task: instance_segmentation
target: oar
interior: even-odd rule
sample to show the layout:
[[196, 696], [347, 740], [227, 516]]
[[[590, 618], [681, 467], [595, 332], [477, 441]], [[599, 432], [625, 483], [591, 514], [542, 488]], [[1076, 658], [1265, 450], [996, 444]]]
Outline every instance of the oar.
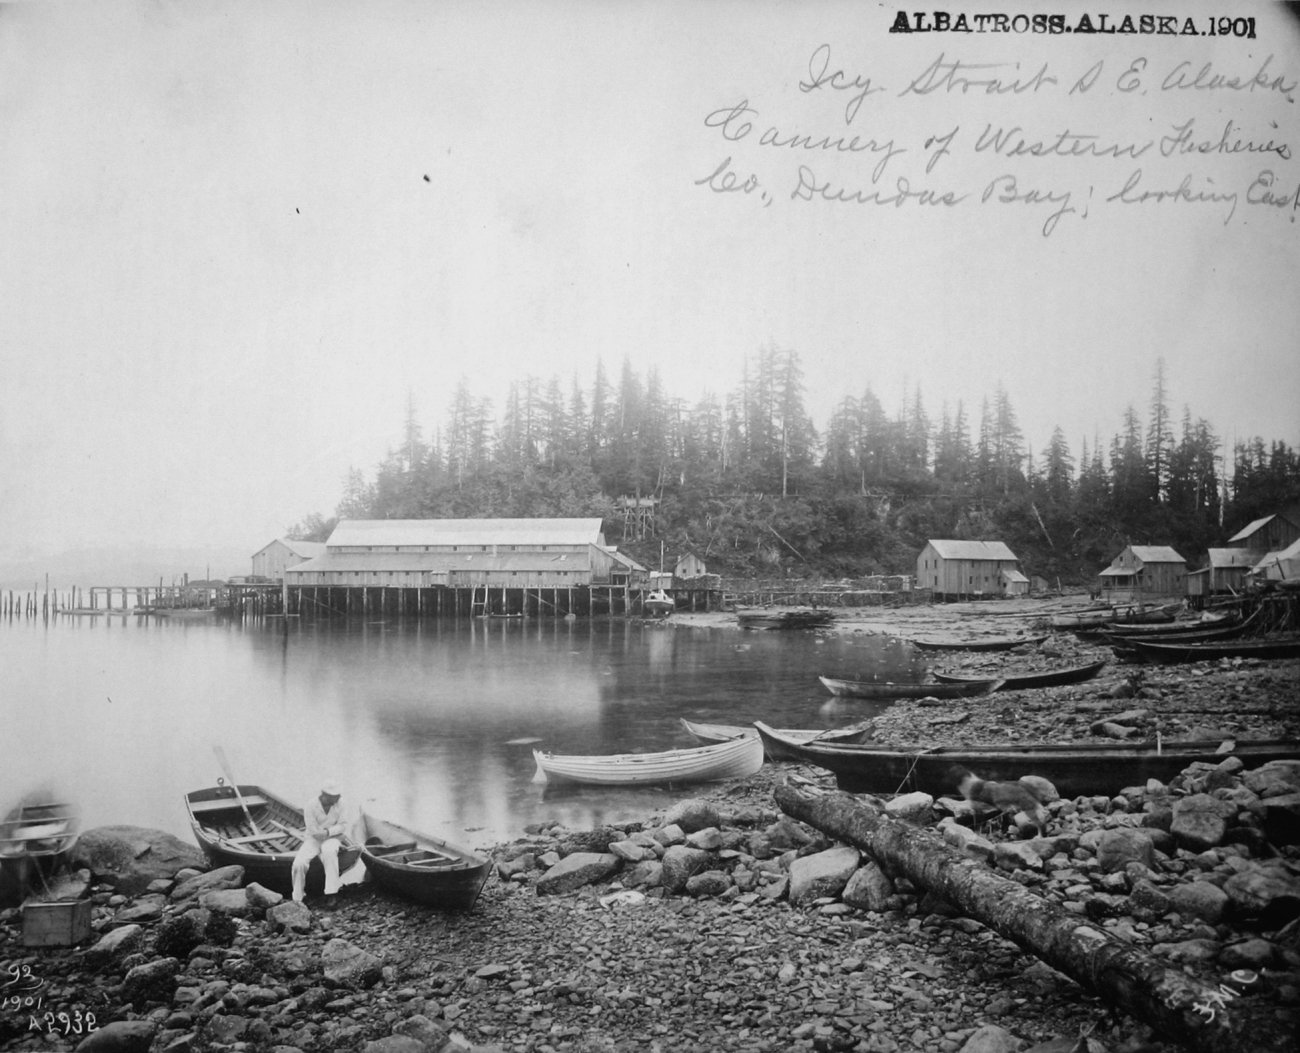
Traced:
[[219, 764], [228, 780], [251, 827], [254, 834], [261, 836], [262, 832], [253, 818], [243, 798], [222, 747], [218, 745], [214, 745], [213, 749]]

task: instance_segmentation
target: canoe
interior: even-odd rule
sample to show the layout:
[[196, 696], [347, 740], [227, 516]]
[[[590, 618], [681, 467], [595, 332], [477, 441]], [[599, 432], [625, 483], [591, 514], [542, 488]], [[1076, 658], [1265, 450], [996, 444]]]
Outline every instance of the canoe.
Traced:
[[848, 680], [819, 676], [821, 683], [835, 696], [842, 697], [877, 699], [922, 698], [926, 697], [945, 698], [967, 697], [989, 693], [1000, 682], [994, 678], [987, 678], [960, 683], [900, 683]]
[[763, 744], [756, 738], [740, 737], [717, 744], [652, 753], [584, 756], [552, 754], [537, 750], [532, 751], [538, 767], [532, 781], [539, 783], [553, 782], [619, 786], [703, 782], [739, 778], [753, 774], [761, 768], [763, 761]]
[[1062, 614], [1051, 616], [1047, 621], [1052, 629], [1083, 629], [1098, 628], [1111, 623], [1134, 624], [1172, 622], [1179, 605], [1173, 604], [1156, 607], [1120, 607], [1083, 611], [1073, 614]]
[[[1001, 678], [993, 690], [1002, 691], [1055, 686], [1084, 682], [1096, 676], [1106, 664], [1105, 660], [1090, 664], [1065, 669], [1021, 674], [999, 674]], [[954, 684], [975, 683], [988, 683], [986, 678], [936, 672], [935, 678], [944, 683]]]
[[756, 630], [786, 629], [787, 630], [813, 628], [832, 624], [835, 616], [832, 611], [815, 608], [791, 608], [777, 609], [755, 608], [739, 610], [737, 615], [740, 628]]
[[919, 649], [933, 651], [960, 651], [993, 652], [1005, 651], [1021, 645], [1038, 645], [1047, 639], [1046, 634], [1041, 636], [973, 639], [952, 641], [913, 639], [908, 641]]
[[1127, 638], [1122, 643], [1112, 645], [1118, 653], [1123, 652], [1126, 657], [1136, 652], [1142, 659], [1170, 662], [1189, 662], [1239, 658], [1280, 659], [1300, 657], [1300, 636], [1275, 640], [1249, 640], [1158, 642]]
[[[257, 825], [257, 832], [251, 827], [232, 786], [221, 781], [217, 786], [194, 791], [184, 795], [188, 816], [196, 841], [214, 867], [236, 865], [244, 866], [246, 883], [255, 882], [285, 895], [292, 894], [291, 864], [306, 835], [303, 812], [264, 788], [254, 785], [238, 785], [239, 793]], [[324, 892], [324, 872], [320, 858], [311, 860], [307, 875], [306, 890], [311, 896]], [[360, 848], [346, 839], [339, 853], [340, 874], [348, 870], [360, 859]]]
[[367, 870], [375, 884], [402, 897], [424, 905], [447, 911], [467, 911], [472, 908], [489, 876], [492, 864], [491, 860], [427, 834], [420, 833], [370, 815], [363, 811], [361, 817], [361, 856]]
[[801, 743], [791, 740], [779, 741], [779, 733], [760, 722], [756, 726], [761, 739], [798, 757], [799, 761], [834, 772], [839, 787], [849, 792], [890, 793], [919, 790], [937, 796], [956, 796], [960, 777], [954, 769], [966, 769], [989, 781], [1014, 781], [1027, 774], [1049, 779], [1064, 798], [1104, 794], [1111, 797], [1125, 787], [1145, 784], [1151, 777], [1166, 783], [1196, 760], [1216, 764], [1230, 756], [1238, 756], [1249, 769], [1273, 760], [1300, 759], [1300, 740], [1236, 741], [1227, 750], [1219, 740], [1177, 742], [1056, 745], [1037, 744], [952, 746], [923, 749], [889, 748], [873, 745]]
[[1119, 622], [1112, 622], [1103, 627], [1103, 631], [1112, 635], [1119, 635], [1149, 637], [1241, 630], [1247, 623], [1235, 616], [1218, 615], [1216, 616], [1204, 616], [1198, 620], [1176, 621], [1165, 623], [1129, 625]]
[[[758, 737], [757, 729], [753, 725], [743, 726], [690, 721], [685, 718], [680, 718], [683, 727], [698, 740], [705, 743], [725, 742], [738, 737]], [[822, 730], [780, 729], [782, 735], [801, 742], [815, 741], [824, 742], [860, 742], [868, 731], [861, 726], [851, 726], [846, 728]], [[765, 751], [768, 760], [785, 759], [783, 754], [774, 755]]]

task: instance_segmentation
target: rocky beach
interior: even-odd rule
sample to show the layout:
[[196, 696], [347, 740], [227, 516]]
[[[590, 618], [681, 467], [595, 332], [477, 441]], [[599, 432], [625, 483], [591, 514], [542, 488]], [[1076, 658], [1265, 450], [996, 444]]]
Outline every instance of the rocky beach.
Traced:
[[[160, 832], [123, 827], [87, 831], [77, 848], [69, 889], [91, 900], [91, 935], [74, 948], [25, 948], [20, 910], [0, 911], [0, 1047], [30, 1049], [423, 1053], [449, 1048], [510, 1051], [795, 1050], [1136, 1053], [1179, 1048], [1156, 1026], [1114, 1008], [1018, 945], [860, 850], [781, 810], [774, 791], [829, 794], [835, 781], [819, 768], [769, 763], [751, 779], [681, 792], [665, 812], [600, 830], [535, 827], [492, 851], [495, 872], [472, 912], [442, 915], [363, 885], [349, 886], [334, 911], [285, 903], [232, 868], [210, 871], [197, 848]], [[1203, 1017], [1249, 1007], [1263, 1049], [1300, 1025], [1300, 762], [1275, 762], [1252, 770], [1230, 755], [1164, 782], [1117, 788], [1110, 795], [1050, 801], [1048, 829], [1024, 837], [959, 798], [910, 794], [860, 802], [879, 822], [904, 824], [934, 849], [978, 866], [1219, 994], [1194, 1011]], [[1110, 664], [1088, 683], [946, 701], [900, 700], [869, 722], [872, 740], [893, 745], [1146, 739], [1300, 737], [1300, 662], [1245, 660], [1170, 666]], [[1030, 635], [1043, 606], [1019, 602], [843, 611], [830, 632], [911, 636]], [[1060, 632], [1006, 654], [936, 655], [935, 667], [973, 674], [1005, 668], [1053, 668], [1111, 657], [1105, 648]], [[676, 632], [735, 620], [712, 614], [675, 617]], [[828, 727], [858, 719], [848, 701], [827, 704]]]

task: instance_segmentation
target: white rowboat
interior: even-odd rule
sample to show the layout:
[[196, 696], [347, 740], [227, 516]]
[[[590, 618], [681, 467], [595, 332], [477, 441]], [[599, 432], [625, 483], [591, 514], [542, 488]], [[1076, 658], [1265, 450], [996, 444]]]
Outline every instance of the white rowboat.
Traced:
[[[824, 730], [800, 729], [780, 729], [779, 734], [797, 742], [841, 743], [846, 742], [861, 743], [869, 730], [863, 724], [844, 728]], [[700, 722], [679, 718], [684, 728], [701, 742], [712, 743], [728, 741], [737, 737], [758, 737], [758, 731], [753, 725], [745, 726]]]
[[758, 738], [740, 737], [725, 742], [694, 748], [685, 748], [656, 753], [583, 756], [551, 754], [533, 750], [537, 766], [533, 781], [539, 783], [551, 781], [600, 785], [638, 785], [716, 781], [748, 776], [758, 771], [763, 763], [763, 744]]

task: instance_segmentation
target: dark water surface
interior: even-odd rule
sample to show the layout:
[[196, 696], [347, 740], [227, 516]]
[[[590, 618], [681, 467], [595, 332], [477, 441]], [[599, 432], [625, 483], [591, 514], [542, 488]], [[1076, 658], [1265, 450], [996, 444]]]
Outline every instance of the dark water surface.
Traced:
[[533, 783], [533, 747], [560, 753], [648, 752], [697, 744], [678, 724], [679, 717], [729, 723], [766, 722], [783, 727], [832, 727], [878, 713], [876, 703], [831, 700], [816, 674], [910, 680], [924, 676], [918, 654], [899, 640], [868, 636], [828, 638], [805, 632], [755, 632], [611, 620], [479, 619], [469, 621], [181, 622], [118, 615], [0, 623], [0, 809], [43, 780], [82, 804], [87, 826], [116, 823], [158, 827], [190, 840], [181, 796], [221, 775], [212, 747], [221, 745], [239, 782], [260, 784], [299, 804], [328, 776], [340, 780], [353, 801], [397, 822], [467, 845], [486, 845], [520, 836], [526, 824], [554, 819], [576, 827], [638, 817], [690, 794], [690, 789], [546, 789]]

